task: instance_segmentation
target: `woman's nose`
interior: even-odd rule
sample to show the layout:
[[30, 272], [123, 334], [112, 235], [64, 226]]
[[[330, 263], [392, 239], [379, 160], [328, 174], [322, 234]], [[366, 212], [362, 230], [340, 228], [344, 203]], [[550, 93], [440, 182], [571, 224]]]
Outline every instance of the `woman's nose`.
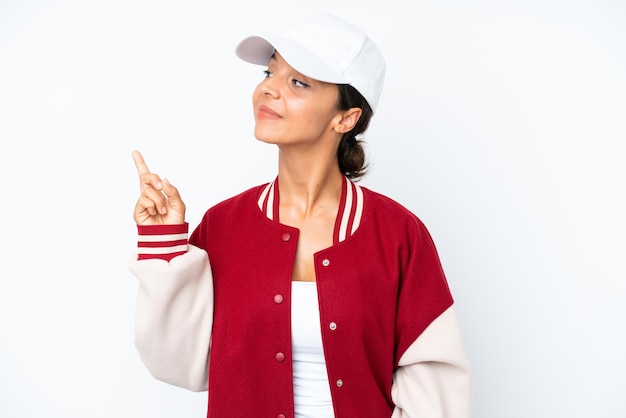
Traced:
[[269, 95], [273, 97], [279, 97], [280, 93], [280, 90], [278, 86], [278, 81], [276, 76], [271, 76], [264, 79], [260, 86], [259, 86], [263, 94]]

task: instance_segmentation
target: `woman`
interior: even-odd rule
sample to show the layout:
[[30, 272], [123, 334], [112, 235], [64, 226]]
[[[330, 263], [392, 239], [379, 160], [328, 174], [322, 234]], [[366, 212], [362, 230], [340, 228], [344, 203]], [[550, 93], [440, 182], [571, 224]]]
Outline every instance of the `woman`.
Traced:
[[136, 346], [147, 368], [160, 380], [196, 391], [208, 390], [208, 417], [469, 417], [470, 381], [452, 298], [433, 243], [420, 219], [399, 204], [355, 183], [365, 172], [365, 157], [357, 136], [366, 131], [381, 92], [386, 65], [378, 49], [361, 29], [326, 13], [309, 20], [285, 35], [245, 38], [236, 49], [240, 59], [267, 66], [266, 76], [253, 93], [256, 139], [278, 146], [279, 171], [274, 181], [255, 187], [210, 208], [189, 238], [184, 205], [175, 187], [149, 170], [140, 153], [133, 152], [142, 190], [133, 215], [139, 229], [139, 249], [129, 266], [140, 282], [136, 318]]

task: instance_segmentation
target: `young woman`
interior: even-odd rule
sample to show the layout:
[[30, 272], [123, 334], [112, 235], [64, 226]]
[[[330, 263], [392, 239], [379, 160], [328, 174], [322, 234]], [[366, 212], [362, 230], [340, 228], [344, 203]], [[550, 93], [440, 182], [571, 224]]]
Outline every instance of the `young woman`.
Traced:
[[175, 187], [149, 170], [140, 153], [132, 153], [140, 177], [141, 193], [133, 215], [139, 230], [138, 253], [129, 266], [139, 281], [136, 320], [136, 346], [146, 366], [157, 379], [196, 391], [208, 390], [208, 417], [469, 417], [470, 379], [452, 299], [433, 241], [420, 219], [399, 204], [354, 182], [365, 173], [365, 156], [358, 137], [367, 129], [382, 89], [386, 64], [378, 49], [362, 30], [332, 15], [323, 14], [283, 35], [245, 38], [236, 50], [240, 59], [267, 66], [266, 76], [253, 92], [256, 139], [278, 146], [279, 173], [273, 181], [257, 186], [210, 208], [189, 238], [184, 204]]

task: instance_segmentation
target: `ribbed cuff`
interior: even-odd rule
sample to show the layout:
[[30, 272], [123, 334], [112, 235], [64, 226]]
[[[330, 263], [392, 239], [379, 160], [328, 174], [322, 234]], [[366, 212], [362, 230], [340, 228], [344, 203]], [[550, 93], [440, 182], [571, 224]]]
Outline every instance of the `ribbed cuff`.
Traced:
[[138, 225], [138, 260], [153, 259], [161, 259], [168, 261], [179, 255], [186, 253], [188, 248], [188, 232], [189, 226], [187, 222], [183, 224], [169, 225], [149, 225], [151, 226]]

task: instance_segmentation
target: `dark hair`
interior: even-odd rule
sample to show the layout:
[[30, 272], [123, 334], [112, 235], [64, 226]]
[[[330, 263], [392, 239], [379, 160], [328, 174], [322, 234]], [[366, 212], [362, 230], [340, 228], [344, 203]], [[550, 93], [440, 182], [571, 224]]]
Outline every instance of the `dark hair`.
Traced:
[[338, 87], [339, 92], [337, 106], [338, 110], [346, 110], [356, 107], [362, 109], [362, 114], [352, 130], [343, 134], [338, 147], [337, 154], [340, 171], [350, 179], [357, 181], [366, 174], [368, 167], [366, 160], [365, 152], [362, 145], [363, 141], [356, 136], [365, 132], [373, 115], [373, 111], [363, 96], [353, 87], [347, 84], [339, 84]]

